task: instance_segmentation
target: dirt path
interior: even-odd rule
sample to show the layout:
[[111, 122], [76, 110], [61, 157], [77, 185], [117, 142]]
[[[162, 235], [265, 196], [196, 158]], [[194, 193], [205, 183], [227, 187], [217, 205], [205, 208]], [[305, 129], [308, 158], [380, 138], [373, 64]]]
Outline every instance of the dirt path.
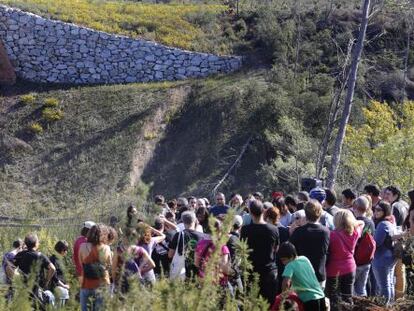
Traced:
[[176, 110], [184, 103], [186, 98], [190, 91], [191, 87], [189, 86], [182, 86], [169, 90], [169, 101], [161, 103], [153, 115], [146, 119], [141, 133], [137, 137], [137, 141], [133, 155], [132, 160], [130, 176], [130, 186], [135, 187], [139, 182], [145, 168], [153, 155], [154, 152], [157, 145], [160, 141], [167, 125], [167, 121], [166, 118], [167, 114], [171, 114]]

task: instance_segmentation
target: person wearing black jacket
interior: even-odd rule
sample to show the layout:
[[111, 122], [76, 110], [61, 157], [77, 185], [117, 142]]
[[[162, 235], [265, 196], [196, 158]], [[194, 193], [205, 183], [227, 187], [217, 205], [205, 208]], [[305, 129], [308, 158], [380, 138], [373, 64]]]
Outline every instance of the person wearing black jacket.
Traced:
[[49, 258], [55, 267], [56, 271], [53, 277], [52, 277], [50, 289], [54, 292], [59, 306], [62, 307], [64, 306], [69, 298], [69, 291], [70, 287], [65, 277], [65, 271], [64, 258], [67, 254], [69, 246], [66, 241], [58, 241], [55, 245], [54, 249], [55, 249], [56, 253]]
[[232, 292], [235, 293], [236, 291], [243, 292], [243, 284], [242, 284], [240, 268], [239, 264], [239, 260], [237, 256], [237, 246], [240, 240], [240, 231], [243, 224], [243, 220], [241, 216], [235, 214], [232, 229], [229, 234], [229, 239], [226, 245], [229, 248], [231, 265], [233, 272], [233, 274], [229, 276], [229, 284], [230, 282]]
[[271, 304], [273, 303], [278, 289], [278, 284], [276, 258], [276, 254], [279, 244], [279, 231], [276, 226], [266, 223], [263, 216], [264, 210], [263, 203], [257, 200], [254, 200], [249, 203], [249, 208], [252, 219], [252, 223], [242, 227], [240, 236], [241, 240], [247, 241], [248, 248], [252, 250], [249, 254], [249, 259], [253, 266], [253, 271], [259, 274], [259, 293]]
[[48, 257], [38, 251], [39, 245], [39, 240], [36, 234], [28, 234], [24, 240], [27, 249], [20, 252], [14, 257], [14, 266], [17, 267], [24, 277], [23, 279], [26, 284], [28, 283], [30, 275], [34, 273], [35, 275], [35, 282], [31, 294], [31, 298], [33, 299], [33, 303], [35, 307], [40, 305], [40, 308], [44, 308], [44, 304], [54, 304], [54, 295], [48, 289], [53, 276], [55, 273], [56, 269], [53, 263], [51, 263]]
[[163, 216], [160, 216], [155, 219], [154, 228], [164, 234], [166, 238], [160, 243], [156, 244], [155, 248], [152, 253], [151, 256], [156, 266], [155, 266], [154, 270], [155, 276], [159, 278], [162, 274], [167, 275], [169, 274], [170, 265], [171, 261], [169, 257], [168, 258], [169, 245], [177, 231], [176, 225], [170, 222]]
[[290, 238], [290, 242], [294, 245], [299, 255], [307, 257], [311, 263], [315, 271], [316, 276], [323, 289], [325, 287], [326, 277], [326, 263], [330, 237], [330, 230], [318, 223], [323, 211], [321, 204], [315, 200], [311, 200], [306, 203], [304, 208], [307, 222], [308, 223], [295, 229]]

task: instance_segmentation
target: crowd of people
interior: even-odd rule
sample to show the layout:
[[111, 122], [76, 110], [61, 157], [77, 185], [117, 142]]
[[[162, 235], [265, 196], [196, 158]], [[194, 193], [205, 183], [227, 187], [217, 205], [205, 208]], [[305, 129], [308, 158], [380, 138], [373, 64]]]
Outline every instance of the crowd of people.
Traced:
[[[211, 205], [207, 198], [183, 197], [166, 201], [162, 195], [156, 195], [155, 200], [158, 210], [154, 223], [150, 225], [142, 221], [138, 210], [133, 204], [126, 209], [126, 225], [115, 227], [90, 221], [84, 223], [79, 236], [71, 246], [65, 241], [57, 241], [54, 254], [48, 257], [39, 252], [39, 240], [36, 234], [28, 234], [23, 240], [17, 239], [13, 244], [13, 249], [4, 255], [2, 265], [5, 281], [10, 286], [6, 298], [11, 300], [14, 293], [14, 278], [19, 274], [23, 276], [23, 281], [30, 285], [30, 296], [34, 305], [52, 304], [57, 307], [64, 306], [71, 294], [63, 259], [71, 248], [73, 265], [80, 287], [79, 299], [82, 310], [103, 310], [105, 292], [125, 294], [130, 290], [132, 279], [149, 288], [164, 276], [176, 280], [201, 282], [206, 276], [207, 264], [213, 253], [218, 253], [218, 262], [212, 271], [215, 284], [231, 295], [237, 295], [247, 290], [243, 285], [251, 286], [254, 274], [244, 281], [240, 266], [239, 241], [245, 241], [250, 251], [248, 256], [258, 280], [259, 293], [270, 305], [273, 310], [286, 309], [288, 305], [293, 310], [337, 310], [340, 303], [352, 304], [353, 296], [381, 296], [387, 305], [392, 304], [397, 298], [414, 294], [414, 190], [408, 192], [409, 204], [404, 201], [400, 190], [393, 185], [380, 190], [375, 184], [364, 187], [364, 193], [359, 196], [351, 189], [343, 190], [339, 205], [335, 191], [317, 187], [309, 191], [286, 196], [281, 192], [273, 192], [269, 201], [259, 191], [243, 198], [240, 194], [232, 194], [228, 203], [223, 193], [216, 193], [215, 204]], [[229, 211], [233, 211], [231, 230], [225, 230], [222, 225]], [[213, 230], [218, 237], [215, 241], [226, 241], [221, 245], [215, 245], [211, 236]]]

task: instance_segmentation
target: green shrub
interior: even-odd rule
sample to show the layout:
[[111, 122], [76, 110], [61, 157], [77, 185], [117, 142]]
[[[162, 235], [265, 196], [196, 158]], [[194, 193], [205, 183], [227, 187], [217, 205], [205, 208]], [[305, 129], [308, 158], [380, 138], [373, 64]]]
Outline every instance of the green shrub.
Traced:
[[21, 104], [25, 105], [30, 104], [34, 104], [36, 100], [36, 95], [31, 93], [32, 94], [28, 94], [20, 96], [19, 101]]
[[[205, 276], [202, 282], [192, 282], [170, 281], [167, 277], [163, 277], [150, 288], [140, 285], [138, 278], [129, 278], [130, 292], [123, 294], [116, 292], [110, 297], [109, 291], [103, 291], [105, 303], [105, 310], [123, 311], [130, 310], [150, 310], [154, 311], [183, 310], [193, 310], [214, 311], [218, 310], [235, 311], [241, 308], [245, 311], [262, 311], [270, 309], [268, 305], [258, 294], [258, 278], [253, 276], [254, 280], [247, 289], [247, 280], [252, 279], [252, 267], [248, 259], [248, 248], [246, 242], [241, 242], [237, 248], [237, 253], [240, 260], [240, 269], [245, 281], [245, 291], [237, 293], [238, 299], [226, 294], [222, 287], [217, 284], [217, 267], [221, 257], [221, 248], [217, 248], [211, 254], [205, 268]], [[40, 243], [40, 251], [48, 256], [54, 253], [54, 244], [59, 240], [74, 241], [79, 232], [77, 226], [60, 226], [33, 230], [29, 227], [13, 228], [0, 228], [0, 256], [4, 255], [3, 250], [9, 248], [16, 237], [23, 237], [30, 232], [37, 233]], [[26, 288], [32, 288], [34, 280], [33, 274], [26, 285], [20, 276], [16, 276], [13, 280], [15, 295], [9, 304], [5, 303], [4, 295], [0, 295], [0, 310], [4, 311], [11, 310], [28, 311], [32, 310], [30, 303], [29, 292]], [[65, 268], [65, 277], [71, 287], [71, 291], [75, 293], [79, 291], [79, 286], [71, 259], [71, 246], [69, 252], [62, 260]], [[212, 240], [215, 245], [225, 245], [228, 238], [225, 234], [220, 235], [211, 221], [210, 226], [212, 233]], [[224, 232], [229, 231], [232, 225], [235, 211], [231, 211], [222, 224]], [[79, 310], [79, 304], [72, 297], [61, 310]], [[79, 217], [78, 223], [84, 222], [84, 217]], [[93, 215], [88, 215], [92, 219], [96, 220]], [[177, 299], [177, 297], [185, 297], [185, 299]], [[36, 218], [35, 223], [41, 220]]]
[[28, 130], [33, 133], [36, 134], [42, 134], [43, 132], [43, 128], [41, 124], [37, 122], [33, 122], [35, 123], [31, 123], [28, 127]]
[[58, 99], [51, 97], [50, 98], [46, 98], [44, 101], [44, 106], [47, 107], [56, 108], [59, 104], [59, 103]]
[[62, 119], [64, 115], [63, 111], [59, 110], [61, 109], [45, 108], [42, 112], [42, 116], [44, 120], [51, 122], [52, 121], [57, 121]]

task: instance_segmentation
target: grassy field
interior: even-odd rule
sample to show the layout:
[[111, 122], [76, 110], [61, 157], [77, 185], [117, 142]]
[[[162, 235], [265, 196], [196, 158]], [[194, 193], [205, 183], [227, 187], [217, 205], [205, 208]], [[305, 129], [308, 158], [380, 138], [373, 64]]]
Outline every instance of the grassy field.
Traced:
[[221, 5], [191, 4], [147, 4], [135, 2], [120, 1], [86, 0], [0, 0], [0, 3], [19, 8], [50, 18], [81, 25], [102, 31], [134, 37], [141, 37], [168, 45], [191, 50], [199, 50], [208, 52], [225, 53], [230, 52], [228, 39], [223, 38], [223, 27], [220, 18], [228, 7]]

